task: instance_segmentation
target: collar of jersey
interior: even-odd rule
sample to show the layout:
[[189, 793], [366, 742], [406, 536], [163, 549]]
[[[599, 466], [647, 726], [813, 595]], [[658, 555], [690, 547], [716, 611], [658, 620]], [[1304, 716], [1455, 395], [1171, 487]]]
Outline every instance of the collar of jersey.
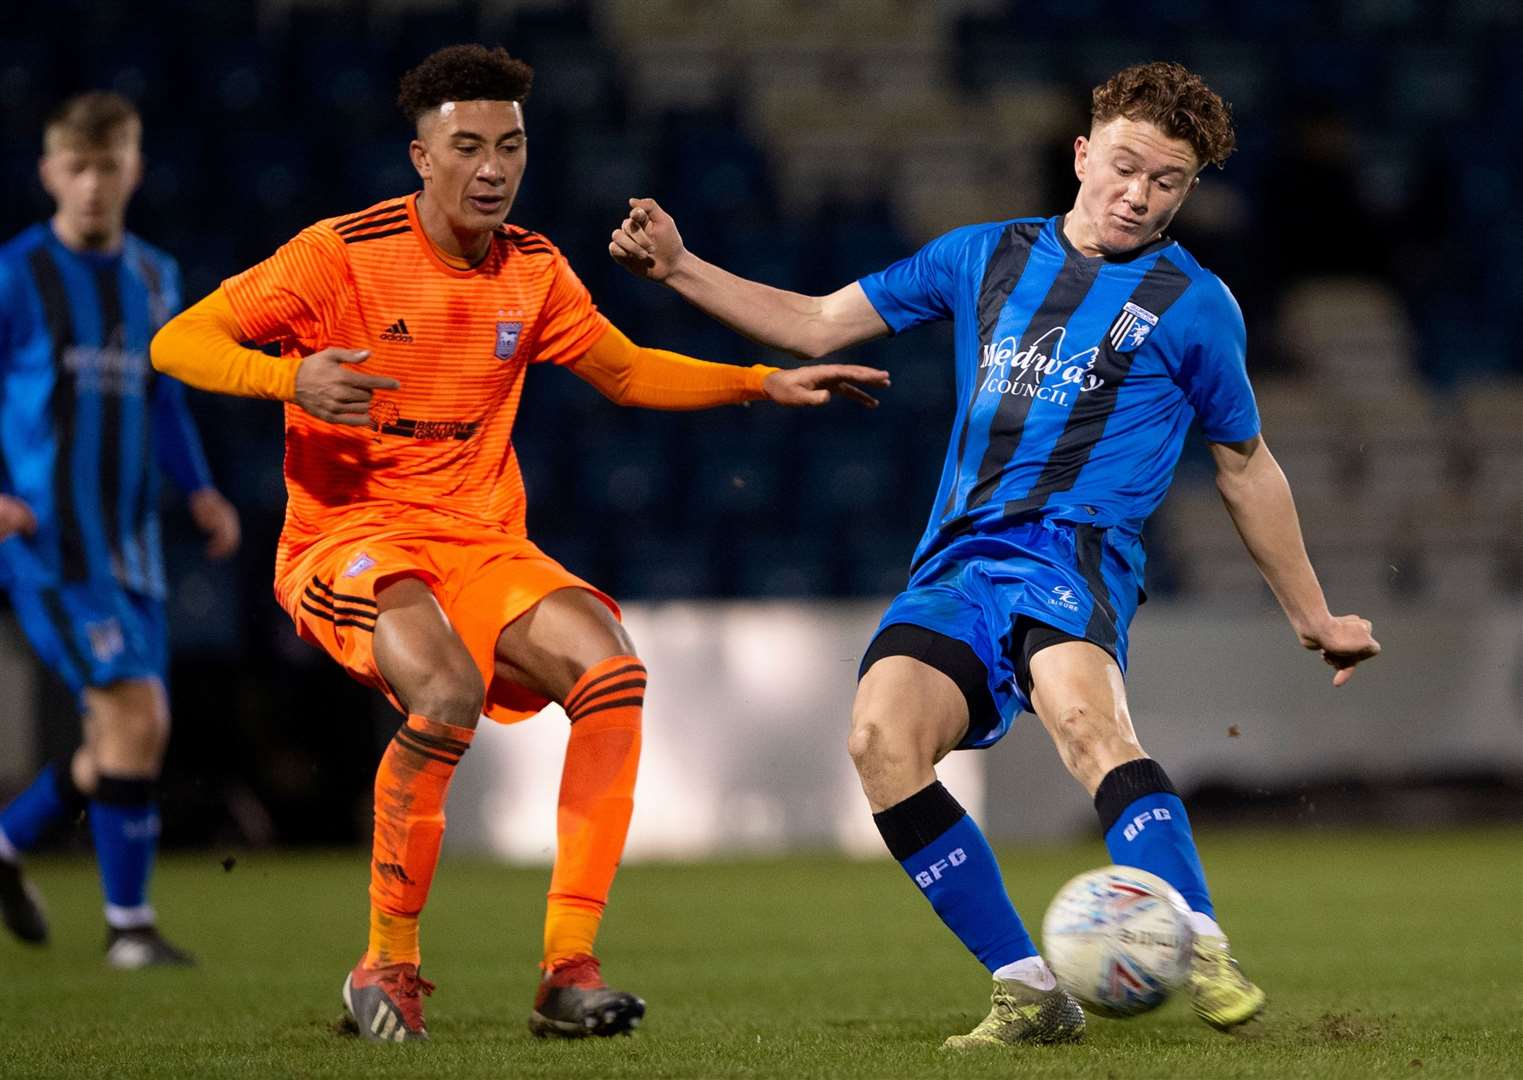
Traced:
[[473, 276], [485, 267], [492, 257], [491, 248], [481, 262], [471, 266], [459, 266], [452, 264], [427, 235], [418, 216], [417, 207], [417, 200], [420, 193], [414, 192], [405, 202], [410, 225], [418, 241], [432, 262], [440, 269], [450, 275], [463, 278]]
[[1066, 213], [1051, 219], [1052, 229], [1058, 242], [1068, 258], [1083, 262], [1129, 263], [1174, 244], [1172, 239], [1166, 232], [1150, 243], [1131, 251], [1115, 255], [1086, 256], [1074, 247], [1065, 235], [1063, 226], [1066, 219]]

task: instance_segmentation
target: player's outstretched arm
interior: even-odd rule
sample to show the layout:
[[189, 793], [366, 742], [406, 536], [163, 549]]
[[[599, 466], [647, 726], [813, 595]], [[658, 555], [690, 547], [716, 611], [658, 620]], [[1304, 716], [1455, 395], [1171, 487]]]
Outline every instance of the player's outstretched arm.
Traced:
[[784, 370], [764, 365], [743, 366], [703, 361], [674, 352], [637, 346], [612, 325], [585, 353], [567, 366], [616, 404], [667, 410], [690, 410], [763, 399], [787, 406], [821, 406], [836, 394], [870, 408], [878, 404], [861, 386], [885, 387], [890, 384], [888, 372], [863, 366], [831, 364]]
[[1372, 635], [1372, 623], [1356, 615], [1332, 616], [1306, 551], [1292, 494], [1287, 479], [1260, 436], [1241, 443], [1210, 444], [1217, 469], [1217, 486], [1240, 536], [1286, 614], [1304, 647], [1318, 652], [1335, 671], [1333, 684], [1340, 687], [1352, 677], [1354, 666], [1379, 654], [1381, 648]]
[[627, 218], [611, 236], [609, 255], [634, 275], [665, 284], [702, 311], [752, 340], [812, 360], [888, 333], [888, 327], [856, 282], [824, 297], [807, 296], [741, 278], [707, 262], [686, 250], [674, 220], [653, 199], [633, 198]]
[[164, 325], [151, 343], [151, 358], [156, 369], [198, 389], [224, 394], [292, 401], [319, 419], [348, 426], [366, 426], [370, 401], [374, 390], [400, 388], [395, 379], [370, 375], [354, 368], [368, 359], [368, 350], [326, 348], [298, 360], [271, 357], [242, 345], [243, 336], [227, 297], [220, 288]]

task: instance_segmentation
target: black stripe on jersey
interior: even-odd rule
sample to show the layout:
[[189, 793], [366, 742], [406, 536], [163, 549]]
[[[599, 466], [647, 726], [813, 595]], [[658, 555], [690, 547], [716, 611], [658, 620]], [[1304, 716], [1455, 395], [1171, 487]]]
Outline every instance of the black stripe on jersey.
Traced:
[[[1032, 248], [1043, 227], [1043, 222], [1012, 223], [1005, 231], [986, 265], [980, 288], [977, 311], [979, 330], [980, 357], [991, 343], [1000, 314], [1023, 273]], [[969, 404], [958, 438], [953, 469], [959, 469], [966, 446], [973, 407], [978, 399], [980, 380], [975, 373]], [[956, 504], [960, 476], [954, 475], [952, 487], [941, 515], [949, 514]]]
[[[1138, 350], [1118, 352], [1107, 336], [1102, 342], [1093, 373], [1105, 382], [1096, 389], [1080, 394], [1035, 483], [1027, 495], [1006, 505], [1007, 514], [1037, 509], [1053, 494], [1073, 487], [1103, 434]], [[1190, 279], [1172, 262], [1161, 255], [1134, 289], [1128, 300], [1161, 318], [1189, 287]]]
[[[1018, 449], [1033, 398], [1019, 394], [1003, 394], [990, 423], [988, 444], [966, 504], [968, 511], [986, 504], [997, 488], [1004, 470]], [[1065, 327], [1094, 284], [1103, 263], [1101, 259], [1083, 260], [1070, 258], [1066, 260], [1022, 337], [1022, 343], [1034, 342], [1059, 327]]]
[[348, 235], [360, 231], [394, 224], [408, 220], [408, 214], [404, 211], [393, 216], [378, 218], [357, 223], [353, 225], [339, 227], [335, 230], [342, 235]]
[[1086, 581], [1093, 600], [1091, 614], [1084, 633], [1084, 638], [1113, 653], [1117, 642], [1117, 618], [1101, 570], [1103, 551], [1103, 530], [1093, 525], [1079, 524], [1074, 527], [1078, 568]]
[[300, 606], [311, 614], [340, 627], [349, 626], [368, 632], [374, 632], [375, 628], [373, 622], [361, 621], [346, 617], [337, 617], [331, 612], [315, 606], [303, 599]]
[[335, 223], [335, 229], [341, 231], [355, 225], [360, 222], [386, 214], [405, 210], [407, 200], [401, 199], [393, 202], [389, 202]]
[[367, 607], [374, 611], [378, 609], [378, 605], [375, 600], [363, 597], [336, 593], [329, 584], [325, 583], [318, 577], [314, 575], [312, 583], [329, 598]]
[[75, 330], [69, 295], [56, 261], [44, 245], [29, 254], [28, 261], [40, 298], [51, 343], [54, 384], [50, 396], [49, 409], [57, 442], [52, 481], [54, 510], [59, 529], [62, 577], [68, 582], [88, 578], [82, 526], [76, 507], [73, 481], [77, 406], [77, 380], [64, 364], [65, 352], [75, 344]]
[[[123, 393], [106, 390], [101, 394], [100, 463], [99, 511], [102, 515], [109, 556], [118, 575], [125, 575], [126, 565], [122, 549], [123, 539], [120, 532], [122, 489], [122, 425]], [[100, 313], [102, 347], [124, 348], [126, 333], [119, 273], [116, 264], [94, 266], [93, 273]]]
[[38, 594], [46, 611], [46, 616], [53, 625], [56, 634], [70, 661], [78, 668], [81, 683], [89, 683], [92, 672], [91, 658], [81, 649], [74, 635], [75, 623], [63, 603], [59, 590], [43, 589]]
[[552, 246], [546, 237], [532, 231], [514, 227], [510, 227], [504, 232], [505, 238], [522, 254], [546, 254], [552, 252]]
[[351, 244], [394, 236], [412, 231], [409, 224], [398, 227], [377, 232], [359, 233], [344, 237], [344, 244]]

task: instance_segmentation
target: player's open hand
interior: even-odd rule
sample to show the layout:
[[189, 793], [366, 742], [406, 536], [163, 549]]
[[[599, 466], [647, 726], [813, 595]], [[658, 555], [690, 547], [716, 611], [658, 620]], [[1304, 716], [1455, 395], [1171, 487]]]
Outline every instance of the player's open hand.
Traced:
[[303, 358], [296, 379], [295, 402], [311, 415], [325, 421], [350, 426], [364, 426], [369, 424], [369, 411], [374, 390], [397, 390], [401, 384], [394, 379], [366, 374], [352, 366], [362, 364], [370, 355], [369, 351], [328, 348]]
[[1381, 647], [1372, 634], [1372, 622], [1355, 615], [1333, 616], [1328, 623], [1317, 630], [1300, 633], [1300, 639], [1305, 648], [1319, 652], [1326, 663], [1334, 668], [1333, 686], [1342, 686], [1352, 678], [1354, 668], [1360, 662], [1374, 658], [1381, 652]]
[[0, 494], [0, 541], [16, 534], [32, 535], [37, 527], [36, 518], [30, 506], [24, 501], [16, 497]]
[[646, 198], [630, 198], [630, 211], [621, 226], [612, 233], [609, 252], [615, 261], [636, 276], [660, 282], [667, 278], [685, 253], [683, 242], [672, 217], [661, 208], [655, 200]]
[[216, 489], [207, 487], [199, 490], [189, 496], [188, 505], [192, 518], [197, 526], [207, 535], [206, 556], [213, 560], [222, 560], [234, 554], [241, 543], [241, 526], [239, 516], [234, 506]]
[[876, 408], [879, 402], [857, 384], [883, 388], [890, 386], [890, 377], [887, 371], [857, 365], [835, 364], [821, 364], [777, 371], [767, 375], [762, 387], [772, 402], [791, 407], [825, 405], [834, 395], [849, 399], [869, 408]]

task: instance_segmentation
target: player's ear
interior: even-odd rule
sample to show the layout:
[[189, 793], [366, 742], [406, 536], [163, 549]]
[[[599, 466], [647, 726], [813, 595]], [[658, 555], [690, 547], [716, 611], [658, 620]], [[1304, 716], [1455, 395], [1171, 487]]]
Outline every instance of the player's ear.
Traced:
[[410, 144], [409, 152], [412, 163], [420, 178], [426, 181], [431, 178], [431, 161], [427, 150], [421, 140], [415, 138]]
[[38, 158], [38, 174], [40, 182], [46, 193], [56, 201], [58, 197], [54, 177], [55, 172], [53, 159], [50, 155], [44, 154]]
[[1080, 182], [1084, 181], [1087, 169], [1087, 154], [1089, 143], [1088, 136], [1080, 135], [1075, 138], [1074, 149], [1075, 156], [1074, 167], [1075, 173]]
[[127, 180], [127, 192], [132, 193], [136, 192], [142, 181], [146, 170], [146, 164], [140, 149], [135, 149], [131, 155]]

